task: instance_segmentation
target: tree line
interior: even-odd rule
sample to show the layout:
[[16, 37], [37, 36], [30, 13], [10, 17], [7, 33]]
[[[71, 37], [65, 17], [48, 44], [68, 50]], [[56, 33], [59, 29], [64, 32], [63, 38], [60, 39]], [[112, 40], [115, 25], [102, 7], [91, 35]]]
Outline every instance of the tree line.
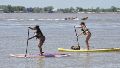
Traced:
[[55, 10], [53, 6], [49, 6], [41, 8], [42, 7], [31, 7], [27, 8], [23, 6], [18, 6], [4, 5], [0, 5], [0, 11], [3, 11], [5, 13], [73, 13], [86, 12], [93, 12], [97, 13], [104, 12], [120, 12], [120, 8], [113, 6], [109, 7], [111, 8], [105, 8], [107, 9], [98, 7], [96, 8], [89, 8], [85, 9], [81, 7], [77, 7], [73, 8], [75, 7], [65, 8], [59, 8]]

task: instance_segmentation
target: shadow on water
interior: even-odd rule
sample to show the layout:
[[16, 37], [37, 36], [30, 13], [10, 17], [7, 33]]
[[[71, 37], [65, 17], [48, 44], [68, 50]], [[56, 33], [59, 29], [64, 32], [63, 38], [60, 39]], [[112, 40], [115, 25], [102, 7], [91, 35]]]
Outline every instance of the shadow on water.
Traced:
[[37, 65], [38, 63], [38, 67], [36, 68], [45, 68], [45, 59], [41, 58], [39, 58]]
[[29, 59], [31, 58], [26, 58], [25, 61], [24, 65], [26, 66], [22, 68], [45, 68], [45, 58], [33, 58]]

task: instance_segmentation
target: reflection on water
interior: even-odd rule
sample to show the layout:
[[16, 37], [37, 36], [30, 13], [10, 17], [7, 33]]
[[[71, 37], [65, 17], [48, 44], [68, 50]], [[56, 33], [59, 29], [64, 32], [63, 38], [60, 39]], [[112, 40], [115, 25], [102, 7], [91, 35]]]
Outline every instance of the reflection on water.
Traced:
[[[74, 31], [74, 25], [78, 25], [81, 21], [82, 20], [74, 20], [76, 21], [70, 20], [68, 21], [64, 20], [57, 20], [64, 18], [64, 16], [69, 16], [69, 14], [65, 14], [60, 15], [54, 14], [44, 14], [44, 17], [43, 14], [16, 14], [11, 17], [11, 14], [6, 14], [3, 19], [2, 14], [0, 14], [1, 15], [0, 20], [0, 30], [0, 55], [1, 53], [0, 60], [0, 68], [25, 68], [119, 68], [120, 58], [119, 59], [120, 55], [119, 52], [101, 53], [70, 53], [73, 54], [69, 57], [55, 58], [27, 58], [29, 59], [21, 58], [17, 58], [9, 57], [9, 54], [12, 53], [17, 54], [21, 53], [25, 53], [27, 36], [27, 32], [28, 26], [32, 26], [37, 24], [41, 26], [40, 27], [46, 38], [45, 44], [43, 46], [43, 50], [46, 52], [53, 53], [58, 52], [57, 49], [57, 48], [61, 47], [65, 48], [69, 48], [72, 46], [77, 44], [76, 41], [76, 37]], [[90, 46], [96, 48], [107, 48], [120, 47], [119, 44], [120, 44], [119, 39], [120, 41], [120, 30], [119, 32], [120, 26], [120, 15], [118, 14], [73, 14], [73, 16], [78, 16], [76, 17], [81, 18], [85, 16], [88, 16], [89, 18], [86, 22], [87, 25], [91, 32], [92, 32], [92, 36], [90, 40]], [[29, 40], [28, 53], [38, 53], [39, 51], [37, 46], [36, 39]], [[85, 41], [85, 36], [80, 36], [79, 39], [80, 44], [82, 48], [86, 48]], [[56, 20], [35, 20], [38, 19], [44, 19], [42, 18], [51, 19], [49, 18], [56, 19], [58, 19]], [[32, 31], [30, 31], [30, 36], [32, 36], [34, 35]], [[80, 29], [78, 29], [79, 34], [80, 33]], [[7, 20], [10, 19], [12, 20]], [[24, 20], [23, 18], [24, 16]]]
[[43, 58], [36, 58], [32, 59], [30, 58], [24, 59], [23, 57], [24, 61], [23, 62], [18, 65], [19, 68], [20, 66], [19, 65], [21, 64], [22, 66], [21, 67], [24, 68], [45, 68], [45, 59]]
[[37, 60], [38, 64], [37, 62], [38, 66], [37, 68], [45, 68], [45, 60], [43, 58], [39, 58], [38, 62]]
[[87, 53], [85, 59], [85, 61], [84, 68], [89, 68], [90, 66], [90, 62], [93, 62], [91, 61], [92, 59], [92, 58], [89, 53]]

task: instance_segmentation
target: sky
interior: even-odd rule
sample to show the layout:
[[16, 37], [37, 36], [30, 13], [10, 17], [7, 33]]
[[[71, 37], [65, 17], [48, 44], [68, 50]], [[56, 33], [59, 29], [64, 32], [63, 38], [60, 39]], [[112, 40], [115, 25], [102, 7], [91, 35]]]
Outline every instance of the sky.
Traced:
[[90, 8], [94, 8], [98, 7], [103, 8], [110, 8], [112, 6], [119, 7], [120, 9], [120, 0], [0, 0], [0, 5], [6, 5], [10, 4], [8, 5], [18, 6], [33, 7], [40, 7], [53, 6], [55, 8], [62, 8], [75, 7]]

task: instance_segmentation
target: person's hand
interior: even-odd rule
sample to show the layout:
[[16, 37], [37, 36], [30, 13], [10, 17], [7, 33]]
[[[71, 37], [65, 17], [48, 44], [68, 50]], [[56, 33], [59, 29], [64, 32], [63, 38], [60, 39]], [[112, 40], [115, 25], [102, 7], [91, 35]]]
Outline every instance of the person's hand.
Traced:
[[30, 26], [27, 28], [32, 28]]
[[80, 35], [77, 35], [78, 38]]
[[30, 38], [26, 39], [28, 40], [32, 39]]
[[73, 27], [76, 28], [76, 26]]
[[31, 40], [29, 38], [26, 40]]

